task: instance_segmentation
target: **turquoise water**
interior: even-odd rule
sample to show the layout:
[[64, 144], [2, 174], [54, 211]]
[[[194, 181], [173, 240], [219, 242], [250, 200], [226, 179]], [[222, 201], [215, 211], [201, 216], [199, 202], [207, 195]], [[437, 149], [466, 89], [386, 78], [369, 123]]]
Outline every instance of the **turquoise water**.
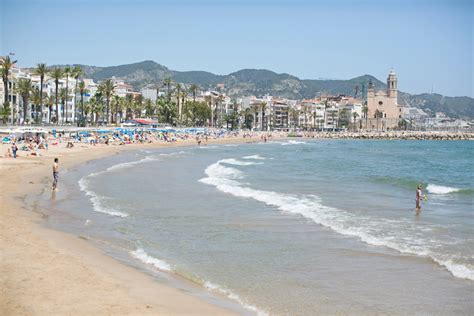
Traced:
[[[473, 143], [465, 141], [365, 141], [343, 140], [300, 141], [296, 140], [259, 144], [229, 145], [142, 151], [111, 157], [70, 171], [62, 181], [67, 188], [54, 199], [55, 208], [76, 210], [52, 218], [53, 225], [88, 236], [127, 264], [177, 275], [193, 281], [212, 292], [225, 296], [244, 307], [249, 313], [307, 315], [316, 313], [337, 314], [381, 314], [442, 313], [473, 314], [472, 294], [474, 290], [474, 222]], [[428, 197], [419, 216], [415, 216], [415, 186], [421, 182]]]

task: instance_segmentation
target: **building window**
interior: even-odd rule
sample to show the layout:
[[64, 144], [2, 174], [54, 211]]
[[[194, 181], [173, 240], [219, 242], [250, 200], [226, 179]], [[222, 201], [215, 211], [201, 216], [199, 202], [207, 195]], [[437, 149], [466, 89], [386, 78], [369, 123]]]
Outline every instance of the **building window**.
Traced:
[[379, 105], [383, 105], [383, 102], [381, 101], [378, 102]]

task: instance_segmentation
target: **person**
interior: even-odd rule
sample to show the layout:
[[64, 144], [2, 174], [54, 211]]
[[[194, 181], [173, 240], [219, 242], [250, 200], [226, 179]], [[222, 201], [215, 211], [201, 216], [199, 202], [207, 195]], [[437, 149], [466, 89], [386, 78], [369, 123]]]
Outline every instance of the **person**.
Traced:
[[59, 171], [59, 166], [58, 162], [59, 160], [58, 158], [54, 158], [53, 169], [53, 183], [52, 190], [56, 190], [57, 188], [58, 177]]
[[16, 158], [17, 156], [18, 147], [17, 146], [15, 142], [12, 144], [12, 148], [13, 158]]
[[416, 191], [416, 211], [418, 214], [421, 210], [421, 202], [424, 198], [425, 196], [423, 194], [422, 190], [422, 186], [420, 185], [418, 185]]

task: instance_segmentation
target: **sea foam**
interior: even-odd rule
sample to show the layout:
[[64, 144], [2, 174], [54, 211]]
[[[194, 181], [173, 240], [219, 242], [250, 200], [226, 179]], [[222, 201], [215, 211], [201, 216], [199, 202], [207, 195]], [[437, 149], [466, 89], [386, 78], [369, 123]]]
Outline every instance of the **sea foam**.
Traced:
[[461, 190], [462, 189], [443, 186], [432, 184], [428, 184], [427, 188], [426, 188], [429, 193], [435, 194], [439, 194], [439, 195], [443, 194], [447, 194], [457, 192]]
[[258, 155], [252, 155], [243, 157], [243, 159], [248, 159], [259, 160], [263, 160], [267, 159], [263, 157], [257, 154]]
[[126, 213], [118, 211], [114, 209], [104, 206], [105, 197], [100, 196], [93, 191], [89, 189], [89, 184], [87, 178], [97, 175], [97, 172], [88, 176], [81, 178], [78, 182], [81, 191], [83, 191], [89, 198], [93, 206], [94, 211], [112, 216], [121, 217], [127, 217], [130, 215]]
[[89, 188], [89, 179], [100, 175], [109, 172], [113, 172], [119, 170], [130, 168], [140, 164], [146, 163], [159, 160], [156, 156], [146, 156], [145, 158], [138, 160], [129, 162], [121, 163], [114, 165], [102, 171], [98, 172], [92, 173], [80, 179], [78, 182], [81, 191], [82, 191], [88, 196], [90, 200], [93, 205], [93, 210], [100, 213], [107, 214], [112, 216], [121, 217], [127, 217], [130, 215], [126, 213], [118, 211], [112, 208], [105, 206], [105, 201], [107, 198], [99, 195]]
[[300, 215], [311, 220], [316, 223], [329, 228], [340, 234], [356, 237], [369, 244], [391, 248], [400, 252], [414, 255], [430, 257], [439, 264], [445, 267], [456, 277], [474, 280], [474, 271], [466, 266], [454, 263], [451, 258], [446, 258], [444, 254], [435, 252], [441, 241], [416, 238], [411, 236], [415, 236], [420, 227], [410, 221], [401, 219], [389, 221], [383, 218], [356, 215], [340, 209], [323, 205], [321, 199], [316, 195], [295, 195], [255, 189], [245, 186], [238, 181], [245, 175], [235, 168], [224, 166], [230, 159], [223, 159], [207, 167], [205, 171], [207, 177], [198, 180], [203, 183], [215, 186], [219, 191], [239, 197], [248, 198], [276, 207], [282, 212]]
[[[166, 272], [176, 272], [170, 264], [164, 261], [149, 255], [143, 248], [139, 248], [134, 251], [131, 251], [130, 254], [133, 257], [144, 263], [152, 266], [159, 270]], [[206, 281], [202, 286], [208, 290], [216, 292], [222, 294], [226, 296], [230, 299], [236, 302], [246, 309], [254, 312], [258, 315], [264, 316], [268, 315], [268, 314], [256, 308], [255, 306], [248, 304], [239, 297], [239, 296], [232, 292], [219, 286]]]
[[140, 164], [150, 162], [159, 160], [155, 157], [151, 156], [147, 156], [144, 158], [136, 161], [121, 163], [117, 164], [106, 169], [108, 172], [119, 170], [132, 167]]
[[164, 261], [151, 256], [143, 249], [139, 248], [129, 253], [135, 258], [146, 264], [152, 265], [153, 266], [158, 269], [164, 271], [169, 272], [173, 271], [171, 265]]
[[211, 291], [217, 292], [226, 296], [230, 299], [236, 302], [246, 309], [254, 312], [258, 315], [261, 316], [265, 316], [269, 315], [269, 314], [263, 311], [252, 305], [248, 304], [241, 299], [238, 295], [230, 291], [219, 286], [209, 282], [205, 282], [204, 285], [205, 288]]
[[305, 144], [307, 143], [303, 141], [299, 141], [291, 140], [290, 141], [283, 143], [281, 143], [282, 146], [295, 145], [301, 144]]

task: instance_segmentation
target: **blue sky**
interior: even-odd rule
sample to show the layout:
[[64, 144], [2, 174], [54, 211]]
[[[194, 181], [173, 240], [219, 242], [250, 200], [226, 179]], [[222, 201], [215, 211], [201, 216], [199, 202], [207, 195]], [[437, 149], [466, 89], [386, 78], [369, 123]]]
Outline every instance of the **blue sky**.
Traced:
[[41, 62], [49, 64], [77, 63], [103, 66], [123, 64], [145, 60], [153, 60], [175, 70], [204, 70], [219, 74], [227, 74], [243, 68], [259, 68], [288, 73], [305, 79], [328, 78], [347, 79], [368, 73], [384, 81], [392, 66], [398, 74], [400, 90], [412, 93], [435, 92], [447, 95], [473, 95], [473, 57], [474, 53], [473, 34], [473, 1], [453, 0], [407, 0], [377, 1], [365, 0], [301, 1], [279, 0], [273, 1], [257, 0], [209, 1], [94, 0], [0, 0], [0, 54], [14, 52], [21, 66], [31, 66]]

